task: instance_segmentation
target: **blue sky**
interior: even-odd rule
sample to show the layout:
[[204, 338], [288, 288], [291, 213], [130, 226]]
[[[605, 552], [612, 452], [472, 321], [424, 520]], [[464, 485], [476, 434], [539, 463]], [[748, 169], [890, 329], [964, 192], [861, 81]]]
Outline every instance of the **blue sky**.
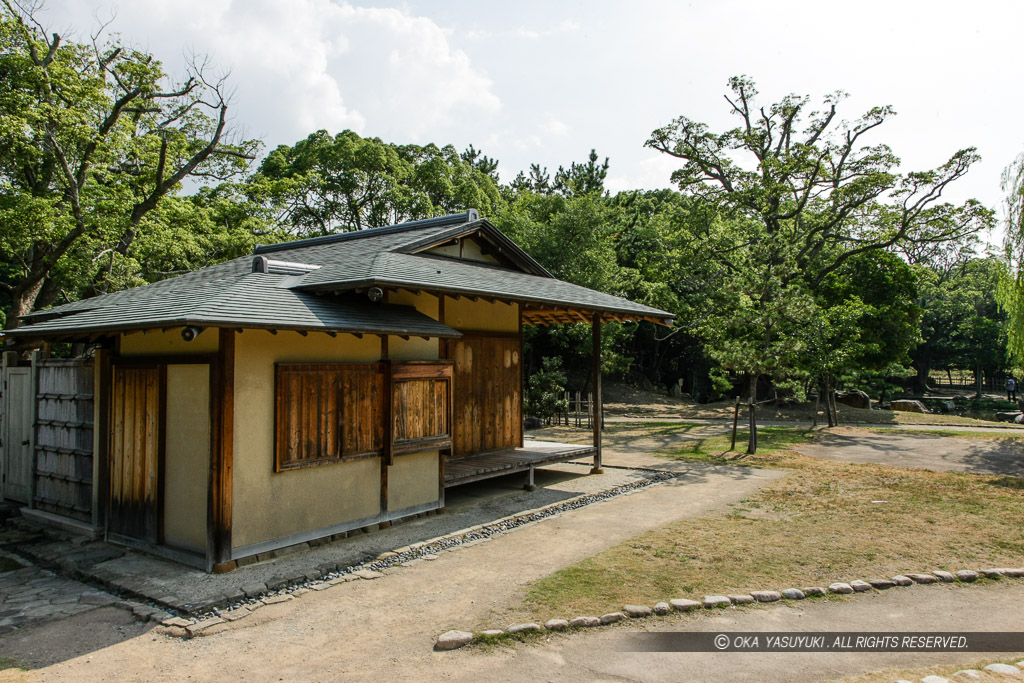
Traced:
[[707, 122], [715, 130], [734, 125], [722, 98], [730, 75], [747, 74], [756, 80], [765, 104], [792, 92], [820, 96], [838, 89], [850, 93], [839, 114], [852, 120], [874, 105], [891, 104], [899, 114], [871, 141], [889, 143], [909, 171], [935, 167], [961, 147], [977, 146], [984, 160], [948, 196], [955, 201], [974, 196], [990, 207], [1000, 208], [1000, 173], [1024, 148], [1018, 40], [1024, 21], [1024, 2], [878, 2], [836, 3], [788, 0], [770, 2], [553, 2], [413, 1], [249, 0], [49, 0], [44, 21], [55, 30], [75, 29], [80, 40], [116, 10], [111, 29], [162, 59], [172, 72], [181, 73], [185, 52], [207, 53], [220, 69], [230, 69], [236, 127], [272, 146], [292, 143], [321, 127], [335, 133], [345, 128], [393, 142], [452, 143], [461, 150], [471, 143], [499, 161], [503, 180], [536, 162], [553, 169], [584, 158], [592, 147], [612, 161], [608, 185], [613, 190], [664, 187], [676, 162], [642, 147], [650, 131], [681, 115]]

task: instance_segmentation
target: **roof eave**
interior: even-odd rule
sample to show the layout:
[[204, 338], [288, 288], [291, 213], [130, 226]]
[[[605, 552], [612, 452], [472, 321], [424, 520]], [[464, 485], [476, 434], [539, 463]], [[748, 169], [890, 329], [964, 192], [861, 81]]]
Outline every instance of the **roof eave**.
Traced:
[[384, 278], [364, 278], [362, 279], [320, 284], [300, 287], [299, 291], [315, 293], [336, 293], [375, 287], [436, 292], [467, 297], [489, 298], [519, 303], [532, 303], [544, 305], [568, 307], [584, 310], [618, 314], [624, 317], [655, 321], [662, 325], [671, 326], [675, 316], [668, 312], [652, 308], [647, 311], [639, 311], [616, 307], [600, 306], [526, 295], [511, 296], [504, 294], [439, 285], [435, 283], [401, 280], [391, 280]]

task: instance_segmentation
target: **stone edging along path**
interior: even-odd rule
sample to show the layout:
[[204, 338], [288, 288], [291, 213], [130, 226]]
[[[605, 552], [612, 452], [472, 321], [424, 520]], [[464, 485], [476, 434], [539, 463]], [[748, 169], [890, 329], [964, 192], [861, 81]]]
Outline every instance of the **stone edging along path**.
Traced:
[[621, 611], [607, 613], [600, 617], [580, 616], [571, 619], [553, 618], [541, 625], [536, 623], [523, 623], [510, 626], [506, 629], [487, 629], [476, 633], [458, 630], [451, 630], [441, 634], [436, 640], [434, 649], [440, 651], [457, 649], [474, 642], [484, 642], [507, 635], [555, 632], [614, 624], [629, 619], [636, 619], [679, 612], [776, 602], [783, 600], [802, 600], [813, 596], [843, 595], [923, 584], [950, 583], [969, 583], [981, 579], [1024, 578], [1024, 568], [990, 568], [975, 570], [961, 570], [954, 573], [937, 569], [929, 573], [911, 573], [894, 576], [890, 579], [855, 580], [830, 584], [827, 589], [821, 587], [789, 588], [782, 590], [757, 590], [746, 594], [708, 595], [701, 601], [680, 598], [658, 603], [651, 607], [644, 605], [625, 605]]

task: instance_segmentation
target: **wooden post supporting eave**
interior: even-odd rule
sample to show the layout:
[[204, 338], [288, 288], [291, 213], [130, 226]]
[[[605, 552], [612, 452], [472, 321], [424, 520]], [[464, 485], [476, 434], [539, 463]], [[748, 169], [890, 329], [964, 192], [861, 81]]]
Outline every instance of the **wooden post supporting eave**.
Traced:
[[236, 564], [231, 560], [232, 542], [232, 521], [234, 397], [235, 334], [234, 329], [220, 328], [219, 341], [211, 395], [212, 403], [212, 435], [208, 499], [208, 523], [209, 567], [215, 574], [233, 570]]
[[595, 312], [592, 317], [593, 363], [593, 395], [592, 404], [593, 417], [592, 421], [593, 429], [593, 444], [595, 449], [594, 462], [591, 473], [596, 474], [603, 473], [602, 460], [602, 428], [603, 424], [602, 405], [601, 360], [601, 317], [599, 313]]

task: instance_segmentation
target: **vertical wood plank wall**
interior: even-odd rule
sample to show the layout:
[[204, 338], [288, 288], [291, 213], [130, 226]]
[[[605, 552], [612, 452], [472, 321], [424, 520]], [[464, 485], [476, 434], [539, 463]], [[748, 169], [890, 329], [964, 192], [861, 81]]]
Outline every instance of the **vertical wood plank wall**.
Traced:
[[413, 380], [396, 383], [394, 390], [393, 418], [395, 427], [394, 440], [415, 439], [449, 434], [448, 380], [429, 380]]
[[159, 483], [158, 479], [160, 440], [159, 430], [161, 371], [159, 367], [126, 367], [114, 366], [113, 374], [111, 417], [109, 531], [156, 543], [158, 539]]
[[337, 460], [341, 458], [380, 453], [384, 445], [384, 384], [386, 365], [379, 364], [279, 364], [276, 371], [276, 457], [278, 470], [315, 462]]
[[510, 447], [518, 447], [522, 441], [520, 339], [518, 335], [475, 335], [466, 331], [464, 338], [449, 342], [450, 353], [455, 362], [453, 385], [454, 420], [453, 431], [453, 458], [464, 457], [476, 453]]

